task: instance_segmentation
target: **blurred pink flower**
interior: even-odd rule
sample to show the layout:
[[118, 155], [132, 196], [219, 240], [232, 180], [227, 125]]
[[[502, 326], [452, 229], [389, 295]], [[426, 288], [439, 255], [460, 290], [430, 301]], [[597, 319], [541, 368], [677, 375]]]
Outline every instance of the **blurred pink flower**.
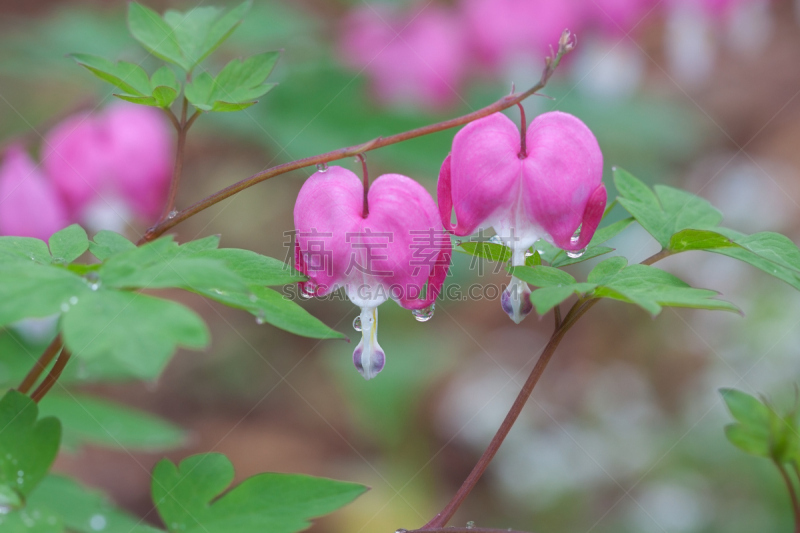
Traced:
[[55, 232], [69, 225], [65, 207], [57, 192], [45, 178], [34, 162], [21, 146], [13, 146], [7, 149], [0, 170], [0, 235], [31, 237], [46, 240]]
[[605, 34], [621, 38], [638, 27], [651, 11], [655, 11], [659, 3], [658, 0], [592, 0], [587, 7], [591, 14], [589, 20], [593, 26]]
[[537, 61], [549, 54], [551, 45], [557, 43], [563, 31], [567, 28], [574, 33], [579, 32], [583, 24], [585, 9], [579, 9], [579, 4], [572, 0], [462, 0], [462, 7], [466, 20], [467, 31], [470, 42], [479, 60], [486, 65], [493, 68], [499, 67], [513, 59], [520, 56], [530, 57]]
[[[364, 190], [361, 180], [349, 170], [335, 166], [314, 174], [304, 184], [298, 196], [294, 211], [296, 234], [296, 268], [310, 279], [299, 284], [305, 296], [323, 296], [343, 287], [350, 301], [361, 309], [359, 319], [362, 338], [353, 355], [354, 365], [367, 380], [375, 377], [385, 364], [385, 355], [377, 340], [377, 307], [390, 298], [406, 309], [414, 310], [417, 319], [423, 321], [429, 318], [450, 264], [451, 245], [449, 237], [441, 226], [435, 202], [423, 187], [408, 177], [396, 174], [383, 175], [374, 181], [368, 192], [368, 214], [364, 212]], [[427, 283], [426, 295], [422, 299], [421, 294]]]
[[[442, 225], [457, 236], [470, 235], [479, 228], [493, 227], [499, 237], [512, 251], [512, 265], [525, 265], [525, 253], [538, 239], [543, 238], [568, 251], [580, 251], [588, 245], [602, 217], [606, 204], [606, 191], [602, 181], [603, 157], [596, 139], [586, 125], [574, 116], [560, 112], [549, 112], [539, 116], [531, 123], [526, 136], [526, 151], [521, 150], [521, 134], [516, 125], [503, 114], [497, 113], [470, 123], [455, 135], [451, 152], [442, 165], [438, 185], [439, 205]], [[502, 299], [504, 310], [518, 323], [531, 309], [527, 286], [514, 277]], [[450, 222], [453, 208], [457, 218], [457, 225]]]
[[340, 46], [341, 52], [347, 64], [367, 73], [378, 100], [383, 103], [417, 104], [431, 108], [435, 108], [452, 103], [457, 98], [468, 60], [462, 26], [451, 11], [437, 5], [423, 5], [417, 9], [403, 15], [394, 10], [379, 6], [369, 5], [356, 10], [345, 18]]
[[73, 115], [54, 127], [46, 137], [43, 149], [43, 163], [49, 177], [64, 196], [73, 216], [85, 224], [92, 226], [124, 223], [131, 215], [150, 221], [158, 215], [165, 199], [171, 175], [171, 135], [168, 124], [158, 109], [124, 103], [113, 105], [101, 113]]

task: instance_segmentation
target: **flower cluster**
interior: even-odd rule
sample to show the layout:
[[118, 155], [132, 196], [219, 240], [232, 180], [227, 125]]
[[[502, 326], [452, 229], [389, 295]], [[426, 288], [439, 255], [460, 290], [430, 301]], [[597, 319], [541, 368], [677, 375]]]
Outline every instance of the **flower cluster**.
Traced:
[[[666, 56], [679, 77], [691, 70], [708, 70], [708, 55], [714, 53], [703, 44], [721, 30], [730, 29], [745, 39], [753, 50], [758, 50], [757, 34], [764, 26], [764, 7], [770, 0], [597, 0], [586, 2], [575, 0], [458, 0], [449, 6], [428, 2], [416, 2], [410, 9], [401, 10], [386, 3], [357, 7], [343, 19], [339, 48], [344, 62], [369, 76], [375, 97], [383, 104], [414, 104], [436, 109], [458, 101], [463, 84], [469, 75], [497, 74], [523, 64], [526, 70], [549, 51], [549, 47], [567, 27], [592, 46], [583, 46], [575, 65], [577, 78], [581, 79], [591, 75], [601, 61], [611, 61], [616, 70], [636, 69], [642, 52], [629, 37], [638, 38], [655, 20], [666, 23]], [[640, 67], [637, 72], [618, 72], [625, 85], [635, 85], [641, 75]]]
[[[606, 190], [602, 183], [603, 156], [594, 135], [579, 119], [566, 113], [550, 112], [537, 117], [524, 134], [501, 112], [473, 121], [456, 134], [451, 152], [442, 165], [438, 187], [438, 206], [423, 187], [405, 175], [389, 174], [381, 176], [371, 185], [342, 167], [322, 167], [302, 186], [294, 210], [296, 234], [295, 267], [309, 278], [299, 284], [305, 296], [325, 296], [342, 287], [350, 301], [361, 309], [354, 324], [363, 336], [353, 355], [355, 366], [364, 377], [371, 380], [385, 365], [385, 354], [377, 340], [377, 306], [391, 298], [423, 322], [432, 316], [434, 301], [441, 290], [450, 264], [451, 244], [446, 232], [461, 236], [491, 227], [512, 250], [512, 265], [524, 265], [525, 254], [537, 240], [544, 239], [567, 251], [579, 251], [588, 245], [606, 208]], [[514, 277], [501, 300], [504, 311], [518, 324], [532, 309], [528, 286]], [[458, 223], [450, 222], [453, 209]]]
[[150, 223], [157, 217], [167, 192], [171, 175], [171, 138], [168, 124], [157, 110], [120, 102], [102, 112], [76, 114], [61, 122], [45, 135], [41, 150], [41, 160], [38, 165], [21, 145], [13, 144], [5, 152], [0, 171], [0, 235], [27, 236], [46, 239], [54, 232], [76, 221], [92, 230], [109, 229], [123, 232], [129, 222], [136, 218]]

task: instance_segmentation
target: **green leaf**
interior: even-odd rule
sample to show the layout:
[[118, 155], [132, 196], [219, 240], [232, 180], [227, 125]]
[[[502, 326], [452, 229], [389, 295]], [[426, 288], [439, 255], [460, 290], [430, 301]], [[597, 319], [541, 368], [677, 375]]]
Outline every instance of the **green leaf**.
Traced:
[[725, 427], [725, 434], [729, 441], [735, 446], [746, 453], [760, 457], [771, 458], [771, 451], [769, 441], [770, 437], [767, 429], [748, 426], [741, 424], [730, 424]]
[[135, 64], [123, 61], [113, 62], [101, 57], [87, 54], [71, 54], [70, 56], [79, 64], [87, 69], [101, 79], [121, 89], [130, 95], [139, 96], [149, 96], [151, 92], [150, 82], [146, 73], [142, 68]]
[[150, 85], [153, 90], [159, 87], [163, 87], [172, 88], [176, 93], [180, 92], [181, 86], [173, 70], [168, 65], [164, 65], [154, 72], [150, 79]]
[[614, 168], [615, 184], [620, 194], [618, 201], [639, 223], [647, 231], [665, 248], [669, 247], [671, 236], [685, 229], [705, 229], [715, 227], [722, 219], [722, 214], [705, 200], [687, 192], [661, 185], [655, 186], [655, 194], [643, 183], [622, 169]]
[[597, 264], [589, 274], [587, 280], [591, 283], [600, 284], [609, 279], [611, 279], [624, 268], [627, 266], [627, 258], [620, 256], [616, 256], [607, 259]]
[[546, 266], [536, 266], [534, 267], [522, 266], [516, 267], [508, 267], [507, 271], [516, 277], [536, 287], [552, 287], [562, 285], [571, 285], [576, 283], [576, 280], [569, 274], [557, 268]]
[[51, 417], [38, 419], [38, 407], [28, 396], [14, 390], [7, 392], [0, 402], [0, 485], [4, 485], [19, 494], [27, 496], [46, 475], [58, 452], [61, 435], [61, 425], [57, 419]]
[[734, 241], [739, 246], [709, 249], [708, 251], [734, 258], [747, 263], [787, 283], [796, 289], [800, 290], [800, 250], [791, 240], [780, 234], [769, 232], [763, 232], [747, 236], [721, 228], [717, 229]]
[[194, 254], [198, 258], [204, 258], [223, 261], [228, 268], [235, 273], [248, 285], [256, 285], [273, 286], [304, 281], [306, 278], [291, 266], [277, 259], [261, 255], [248, 250], [228, 248], [207, 250]]
[[525, 262], [525, 266], [542, 266], [542, 259], [540, 254], [538, 251], [534, 251], [532, 255], [526, 257]]
[[755, 397], [735, 389], [721, 389], [719, 391], [732, 415], [740, 423], [750, 426], [768, 426], [770, 417], [770, 409]]
[[267, 531], [271, 533], [293, 533], [307, 528], [310, 524], [309, 520], [332, 512], [349, 503], [364, 492], [366, 487], [356, 484], [295, 474], [264, 473], [247, 479], [234, 488], [227, 490], [234, 477], [234, 470], [230, 461], [222, 454], [205, 454], [190, 457], [182, 461], [178, 467], [167, 459], [158, 462], [153, 472], [152, 493], [160, 516], [171, 532], [194, 533], [251, 533], [255, 531]]
[[50, 393], [39, 403], [40, 413], [57, 417], [64, 426], [63, 446], [75, 450], [79, 445], [84, 443], [128, 450], [156, 451], [178, 447], [185, 443], [186, 435], [180, 428], [157, 417], [107, 400], [72, 393], [68, 394]]
[[686, 229], [675, 234], [670, 238], [669, 249], [676, 253], [693, 250], [708, 250], [720, 248], [732, 247], [736, 245], [728, 238], [714, 231], [704, 230]]
[[511, 258], [512, 253], [509, 247], [502, 244], [487, 242], [476, 242], [470, 241], [461, 243], [455, 248], [455, 250], [495, 262], [508, 262]]
[[179, 46], [191, 69], [201, 62], [225, 41], [239, 25], [252, 3], [248, 1], [239, 5], [220, 17], [221, 9], [210, 7], [198, 7], [184, 13], [173, 11], [167, 11], [164, 15], [164, 19], [174, 30]]
[[589, 247], [596, 246], [602, 244], [616, 236], [629, 226], [634, 220], [631, 216], [613, 223], [597, 230], [589, 244]]
[[221, 235], [211, 235], [203, 238], [187, 242], [179, 246], [182, 254], [188, 254], [194, 256], [201, 252], [204, 252], [210, 250], [218, 249], [220, 242]]
[[0, 264], [0, 327], [27, 318], [42, 318], [62, 312], [70, 306], [72, 301], [91, 291], [84, 279], [67, 269], [42, 265], [32, 262], [28, 264], [17, 262]]
[[54, 261], [66, 264], [70, 263], [80, 257], [89, 247], [89, 241], [85, 230], [75, 223], [53, 234], [49, 240], [49, 246]]
[[595, 246], [593, 247], [588, 247], [579, 257], [570, 257], [565, 251], [561, 250], [553, 257], [551, 265], [555, 267], [562, 267], [583, 262], [614, 251], [615, 249], [609, 247], [599, 246]]
[[136, 245], [118, 233], [106, 230], [101, 230], [94, 236], [93, 241], [89, 245], [89, 251], [100, 260], [103, 261], [114, 255], [127, 251], [135, 249]]
[[325, 339], [340, 339], [346, 337], [341, 333], [333, 330], [296, 303], [283, 297], [280, 293], [268, 288], [257, 285], [251, 285], [248, 293], [217, 291], [197, 291], [202, 295], [231, 307], [245, 310], [256, 316], [259, 322], [266, 322], [297, 335], [314, 338]]
[[621, 262], [618, 258], [612, 258], [615, 262], [605, 266], [589, 279], [600, 284], [593, 292], [593, 296], [609, 298], [636, 304], [654, 315], [660, 313], [662, 306], [683, 307], [740, 312], [738, 308], [731, 303], [715, 299], [716, 291], [693, 288], [675, 276], [657, 268], [644, 265], [633, 265], [625, 267], [612, 274], [612, 270], [618, 268]]
[[161, 17], [158, 13], [136, 2], [130, 2], [128, 12], [128, 25], [131, 35], [138, 41], [151, 53], [157, 57], [177, 65], [185, 70], [190, 70], [191, 66], [183, 57], [174, 31]]
[[82, 297], [62, 318], [62, 331], [66, 345], [76, 357], [90, 359], [101, 357], [112, 357], [142, 379], [152, 379], [158, 376], [178, 346], [200, 350], [208, 345], [209, 334], [201, 318], [187, 308], [174, 302], [135, 293], [106, 290], [101, 288]]
[[256, 99], [271, 90], [276, 84], [264, 84], [280, 56], [280, 52], [268, 52], [253, 56], [243, 61], [237, 59], [230, 61], [215, 79], [206, 73], [196, 76], [192, 82], [186, 86], [185, 93], [188, 100], [197, 108], [204, 111], [234, 111], [246, 108], [256, 103]]
[[596, 285], [589, 283], [575, 283], [568, 285], [547, 287], [538, 289], [531, 293], [531, 302], [535, 307], [538, 314], [542, 316], [574, 294], [582, 294], [592, 291]]
[[63, 527], [74, 533], [96, 533], [100, 530], [104, 533], [155, 533], [163, 531], [146, 525], [140, 520], [116, 508], [108, 498], [100, 492], [84, 487], [72, 479], [59, 475], [51, 475], [46, 477], [31, 495], [27, 504], [28, 514], [56, 518], [60, 527], [54, 530], [61, 533]]
[[223, 261], [198, 257], [190, 248], [183, 250], [170, 237], [157, 240], [126, 252], [118, 254], [106, 260], [98, 273], [105, 286], [117, 288], [182, 288], [195, 291], [206, 290], [245, 290], [245, 285], [239, 277], [227, 267]]
[[26, 237], [0, 237], [0, 259], [4, 261], [11, 260], [21, 261], [27, 263], [31, 261], [41, 264], [49, 265], [52, 261], [52, 257], [46, 243], [38, 239]]

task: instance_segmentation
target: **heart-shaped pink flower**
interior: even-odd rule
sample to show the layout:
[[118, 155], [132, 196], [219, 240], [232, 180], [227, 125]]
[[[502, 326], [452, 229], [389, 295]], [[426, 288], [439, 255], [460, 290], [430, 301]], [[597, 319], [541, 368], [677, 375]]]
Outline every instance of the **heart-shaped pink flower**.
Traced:
[[[585, 124], [572, 115], [560, 112], [549, 112], [539, 116], [531, 123], [526, 136], [526, 149], [522, 151], [520, 131], [512, 121], [500, 112], [470, 123], [455, 135], [451, 153], [442, 164], [438, 185], [439, 206], [442, 223], [447, 230], [459, 236], [469, 235], [479, 229], [493, 227], [499, 237], [512, 249], [512, 265], [524, 265], [526, 251], [538, 240], [542, 238], [565, 250], [576, 251], [584, 249], [591, 239], [602, 217], [606, 203], [606, 191], [602, 181], [603, 158], [597, 140]], [[531, 310], [526, 285], [515, 278], [504, 296], [503, 306], [517, 323]], [[457, 218], [457, 225], [450, 222], [453, 208]]]
[[362, 339], [354, 352], [354, 365], [367, 380], [373, 378], [384, 366], [385, 356], [377, 341], [377, 306], [391, 298], [404, 308], [414, 310], [418, 319], [428, 317], [446, 276], [450, 262], [451, 246], [449, 237], [441, 226], [436, 205], [426, 189], [406, 176], [391, 174], [380, 176], [369, 188], [366, 201], [362, 182], [355, 174], [341, 167], [330, 167], [311, 176], [301, 188], [294, 210], [296, 234], [295, 267], [310, 279], [299, 284], [306, 296], [324, 296], [342, 287], [351, 302], [361, 308], [360, 316]]
[[150, 221], [158, 215], [165, 199], [172, 171], [171, 153], [172, 149], [171, 134], [164, 118], [157, 110], [138, 105], [122, 103], [113, 105], [101, 113], [73, 115], [54, 127], [46, 136], [43, 148], [43, 164], [49, 177], [65, 198], [72, 216], [93, 229], [111, 229], [122, 231], [129, 218], [138, 217]]

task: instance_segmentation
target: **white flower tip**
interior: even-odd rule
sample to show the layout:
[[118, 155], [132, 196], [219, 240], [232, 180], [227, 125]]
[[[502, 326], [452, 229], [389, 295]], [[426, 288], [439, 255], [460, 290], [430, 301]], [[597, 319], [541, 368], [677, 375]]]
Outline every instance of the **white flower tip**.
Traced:
[[385, 354], [377, 340], [377, 307], [362, 307], [360, 318], [362, 338], [353, 353], [353, 361], [356, 368], [365, 379], [369, 380], [375, 377], [385, 367]]
[[501, 305], [503, 309], [517, 325], [532, 311], [533, 307], [530, 297], [531, 292], [527, 284], [515, 277], [512, 277], [512, 281], [504, 291], [501, 296]]

